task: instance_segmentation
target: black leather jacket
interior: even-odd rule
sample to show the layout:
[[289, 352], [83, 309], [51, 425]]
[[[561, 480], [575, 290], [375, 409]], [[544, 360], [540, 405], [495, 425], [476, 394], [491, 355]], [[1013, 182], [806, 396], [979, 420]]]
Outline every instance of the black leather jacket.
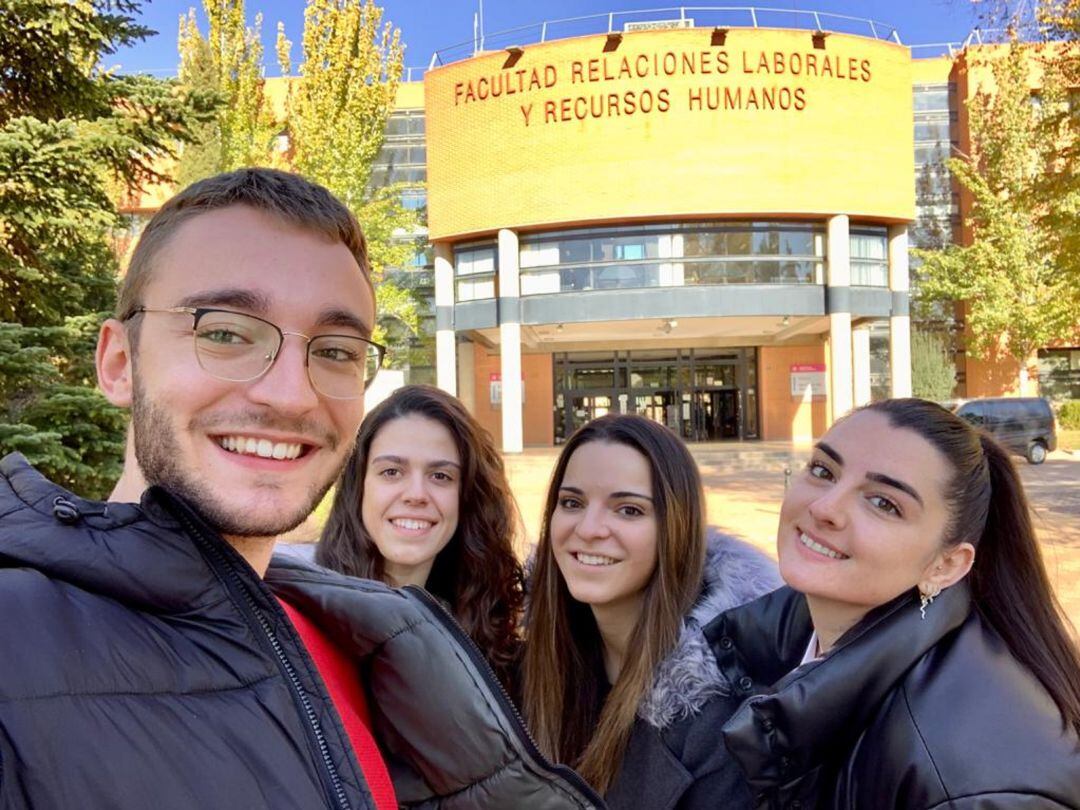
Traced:
[[187, 506], [160, 489], [150, 489], [140, 505], [86, 502], [51, 484], [16, 456], [0, 461], [0, 809], [102, 808], [131, 810], [372, 808], [371, 795], [325, 686], [275, 595], [295, 605], [353, 657], [368, 694], [375, 732], [403, 806], [428, 808], [600, 808], [601, 800], [570, 769], [550, 765], [540, 756], [481, 656], [439, 604], [421, 591], [395, 591], [380, 584], [340, 576], [296, 560], [275, 558], [264, 580]]
[[705, 631], [727, 677], [763, 694], [748, 699], [724, 726], [724, 741], [745, 772], [759, 808], [777, 808], [1015, 810], [1034, 808], [1080, 808], [1080, 750], [1076, 736], [1064, 731], [1060, 715], [1038, 680], [1012, 657], [997, 634], [973, 610], [966, 580], [944, 591], [920, 619], [918, 601], [911, 592], [874, 611], [848, 632], [825, 658], [799, 667], [812, 630], [804, 597], [787, 588], [723, 615]]

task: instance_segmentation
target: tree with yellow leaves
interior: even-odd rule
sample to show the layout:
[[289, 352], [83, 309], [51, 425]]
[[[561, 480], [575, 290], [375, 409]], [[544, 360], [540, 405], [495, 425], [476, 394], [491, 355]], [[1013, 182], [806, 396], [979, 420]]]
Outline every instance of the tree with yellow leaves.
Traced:
[[216, 118], [198, 132], [199, 144], [186, 148], [176, 174], [181, 187], [209, 175], [246, 166], [271, 164], [271, 143], [277, 129], [263, 91], [263, 67], [264, 53], [261, 41], [262, 14], [256, 15], [254, 27], [246, 27], [244, 0], [203, 0], [203, 9], [208, 22], [207, 36], [199, 31], [194, 8], [180, 18], [178, 39], [180, 55], [179, 79], [182, 86], [194, 88], [211, 88], [217, 92], [220, 104]]
[[1003, 351], [1020, 362], [1022, 382], [1034, 350], [1055, 342], [1073, 343], [1080, 335], [1080, 92], [1080, 0], [1051, 0], [1018, 4], [1004, 0], [989, 4], [982, 17], [987, 31], [1006, 31], [1005, 52], [972, 50], [969, 59], [990, 65], [993, 90], [981, 89], [968, 103], [971, 126], [971, 155], [950, 159], [949, 168], [972, 197], [967, 223], [973, 231], [970, 245], [920, 252], [918, 295], [923, 302], [963, 300], [972, 340], [968, 349], [985, 357]]
[[[382, 146], [402, 70], [404, 49], [399, 30], [383, 20], [382, 10], [371, 0], [308, 0], [303, 38], [304, 60], [297, 69], [298, 79], [289, 85], [287, 124], [291, 165], [296, 171], [328, 188], [354, 211], [365, 230], [376, 284], [380, 322], [397, 321], [415, 336], [419, 331], [419, 299], [400, 276], [385, 278], [387, 269], [408, 267], [420, 245], [418, 217], [401, 206], [401, 186], [373, 187], [370, 181], [373, 163]], [[291, 44], [279, 22], [277, 52], [283, 75], [291, 74]]]
[[[380, 319], [375, 336], [384, 338], [388, 324], [401, 338], [418, 335], [422, 302], [408, 273], [386, 279], [387, 269], [409, 267], [418, 249], [420, 223], [415, 213], [401, 206], [401, 187], [371, 187], [372, 165], [381, 148], [402, 70], [403, 50], [399, 30], [382, 20], [382, 10], [370, 0], [309, 0], [305, 13], [302, 60], [296, 77], [292, 77], [291, 46], [279, 22], [277, 53], [288, 87], [285, 122], [276, 121], [265, 93], [261, 36], [262, 15], [256, 15], [253, 28], [246, 26], [244, 0], [202, 0], [209, 28], [205, 37], [200, 33], [194, 8], [180, 20], [180, 82], [186, 86], [216, 89], [221, 103], [216, 120], [199, 131], [201, 145], [186, 148], [177, 172], [181, 185], [242, 166], [267, 165], [293, 170], [333, 191], [358, 218], [367, 237]], [[287, 148], [282, 149], [279, 134], [287, 137]]]

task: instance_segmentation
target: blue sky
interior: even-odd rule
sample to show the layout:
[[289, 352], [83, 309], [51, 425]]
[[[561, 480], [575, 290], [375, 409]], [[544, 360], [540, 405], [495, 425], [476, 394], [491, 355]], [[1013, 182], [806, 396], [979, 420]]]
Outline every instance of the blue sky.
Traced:
[[[760, 6], [779, 9], [811, 10], [872, 18], [895, 27], [905, 45], [963, 40], [975, 24], [980, 7], [975, 0], [819, 0], [804, 2], [790, 0], [762, 0]], [[406, 65], [427, 66], [434, 52], [472, 40], [474, 15], [479, 7], [479, 0], [384, 0], [385, 17], [401, 29], [406, 47]], [[663, 0], [548, 0], [528, 3], [521, 0], [483, 0], [484, 28], [488, 34], [547, 20], [638, 9], [654, 9], [670, 6]], [[158, 36], [115, 55], [107, 63], [119, 65], [126, 72], [151, 71], [160, 75], [175, 75], [178, 58], [176, 44], [178, 17], [195, 4], [202, 20], [201, 3], [188, 0], [152, 0], [144, 6], [142, 21], [159, 32]], [[246, 10], [251, 21], [260, 10], [264, 17], [263, 35], [268, 56], [267, 75], [277, 75], [273, 45], [277, 21], [284, 21], [289, 38], [299, 43], [302, 33], [304, 0], [246, 0]], [[698, 3], [693, 5], [746, 5], [734, 2]], [[298, 45], [294, 47], [293, 60], [299, 61]], [[667, 18], [678, 14], [657, 14], [655, 18]]]

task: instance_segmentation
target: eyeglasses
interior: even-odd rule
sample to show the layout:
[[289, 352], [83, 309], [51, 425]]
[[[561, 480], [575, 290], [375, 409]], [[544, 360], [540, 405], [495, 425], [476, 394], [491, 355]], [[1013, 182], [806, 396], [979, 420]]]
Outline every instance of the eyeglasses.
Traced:
[[275, 324], [255, 316], [214, 308], [177, 307], [157, 309], [138, 306], [124, 321], [143, 313], [169, 313], [190, 315], [193, 319], [192, 330], [196, 356], [200, 367], [213, 377], [226, 381], [245, 382], [258, 379], [272, 367], [287, 334], [299, 337], [307, 342], [306, 365], [310, 382], [315, 390], [328, 398], [347, 400], [360, 398], [376, 376], [386, 353], [385, 346], [357, 336], [332, 334], [311, 336], [282, 330]]

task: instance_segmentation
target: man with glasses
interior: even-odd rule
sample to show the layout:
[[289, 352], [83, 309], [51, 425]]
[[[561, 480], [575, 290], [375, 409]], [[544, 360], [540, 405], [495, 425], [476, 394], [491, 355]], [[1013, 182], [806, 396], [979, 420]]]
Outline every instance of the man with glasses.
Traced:
[[167, 202], [144, 229], [121, 287], [117, 315], [102, 326], [97, 352], [98, 384], [111, 403], [132, 409], [122, 474], [107, 503], [87, 501], [48, 482], [16, 455], [0, 461], [0, 810], [11, 808], [392, 808], [401, 805], [585, 809], [600, 802], [575, 774], [541, 759], [488, 668], [447, 614], [423, 592], [399, 592], [286, 559], [271, 559], [276, 536], [299, 525], [322, 499], [349, 455], [363, 412], [363, 396], [386, 352], [372, 337], [376, 312], [364, 240], [354, 217], [325, 190], [289, 173], [252, 168], [198, 182]]

